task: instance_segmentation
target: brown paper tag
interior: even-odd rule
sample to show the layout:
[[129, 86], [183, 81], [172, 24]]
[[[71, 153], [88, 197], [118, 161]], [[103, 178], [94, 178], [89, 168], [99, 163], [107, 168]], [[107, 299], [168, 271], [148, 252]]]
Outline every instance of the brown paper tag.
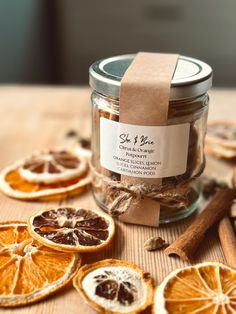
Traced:
[[[167, 124], [171, 82], [177, 63], [178, 55], [172, 54], [146, 53], [140, 51], [136, 56], [126, 72], [121, 82], [120, 97], [120, 122], [134, 125], [153, 126], [163, 126]], [[152, 199], [145, 197], [141, 201], [133, 203], [125, 214], [121, 215], [120, 220], [129, 223], [139, 224], [153, 226], [159, 226], [160, 204]], [[130, 184], [157, 184], [161, 182], [161, 179], [145, 178], [138, 178], [122, 175], [120, 181]]]

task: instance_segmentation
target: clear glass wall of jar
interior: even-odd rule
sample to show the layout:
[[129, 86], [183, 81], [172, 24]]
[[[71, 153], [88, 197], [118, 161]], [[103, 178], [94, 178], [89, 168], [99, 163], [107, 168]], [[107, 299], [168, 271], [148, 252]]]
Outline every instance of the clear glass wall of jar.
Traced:
[[[200, 176], [203, 171], [205, 166], [204, 147], [204, 140], [206, 131], [208, 108], [209, 99], [207, 91], [196, 96], [173, 100], [170, 99], [167, 125], [174, 125], [186, 123], [190, 123], [190, 128], [186, 172], [177, 176], [162, 178], [161, 182], [164, 192], [168, 196], [158, 200], [160, 204], [160, 223], [165, 223], [178, 220], [188, 216], [198, 207], [200, 191], [199, 185], [196, 179]], [[115, 121], [119, 121], [119, 97], [110, 96], [94, 90], [91, 97], [92, 105], [92, 149], [93, 155], [92, 160], [92, 164], [95, 171], [93, 178], [92, 186], [94, 197], [97, 203], [103, 210], [108, 211], [109, 207], [116, 197], [119, 192], [109, 187], [109, 180], [120, 182], [120, 174], [109, 170], [102, 167], [100, 161], [100, 119], [101, 117]], [[109, 155], [109, 147], [107, 147], [107, 152]], [[100, 178], [108, 178], [105, 181]], [[179, 195], [183, 196], [178, 199]]]
[[[204, 169], [205, 164], [204, 151], [204, 139], [206, 131], [206, 125], [208, 109], [208, 104], [209, 98], [207, 93], [196, 98], [182, 101], [174, 101], [170, 102], [168, 120], [168, 125], [174, 125], [189, 122], [190, 124], [189, 146], [188, 150], [187, 169], [185, 173], [181, 175], [162, 179], [162, 184], [167, 186], [167, 190], [175, 188], [183, 181], [190, 182], [201, 174]], [[119, 181], [120, 175], [101, 167], [100, 162], [100, 118], [102, 117], [119, 122], [119, 100], [110, 98], [100, 94], [94, 91], [91, 98], [93, 107], [92, 110], [92, 123], [93, 127], [92, 136], [93, 166], [97, 171], [111, 179]], [[190, 214], [196, 208], [199, 197], [199, 189], [198, 185], [195, 181], [193, 184], [189, 183], [190, 187], [186, 187], [187, 195], [188, 198], [187, 207], [173, 208], [168, 202], [168, 200], [162, 199], [160, 216], [161, 222], [167, 222], [182, 218]], [[107, 195], [107, 189], [105, 184], [99, 183], [100, 179], [95, 176], [92, 184], [94, 196], [96, 201], [100, 207], [107, 211], [109, 204], [113, 201], [115, 196]], [[107, 149], [109, 154], [109, 146]]]

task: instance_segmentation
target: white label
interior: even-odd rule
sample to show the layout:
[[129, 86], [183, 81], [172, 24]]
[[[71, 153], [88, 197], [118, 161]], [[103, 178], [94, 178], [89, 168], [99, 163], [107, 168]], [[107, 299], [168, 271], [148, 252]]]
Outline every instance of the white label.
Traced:
[[127, 124], [114, 121], [100, 117], [100, 155], [102, 167], [121, 174], [134, 177], [151, 178], [160, 178], [180, 175], [186, 172], [188, 148], [190, 123], [166, 126], [144, 126]]

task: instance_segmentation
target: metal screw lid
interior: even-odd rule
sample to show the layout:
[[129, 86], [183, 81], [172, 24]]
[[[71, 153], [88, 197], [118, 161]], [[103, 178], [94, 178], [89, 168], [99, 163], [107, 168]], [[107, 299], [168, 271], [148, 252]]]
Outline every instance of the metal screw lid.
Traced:
[[[197, 59], [191, 58], [184, 56], [179, 56], [179, 58], [173, 78], [171, 82], [170, 100], [176, 100], [196, 97], [205, 93], [212, 87], [212, 68], [207, 64]], [[125, 72], [133, 60], [135, 55], [131, 54], [129, 55], [122, 55], [96, 61], [96, 62], [91, 65], [89, 70], [90, 82], [91, 87], [98, 92], [104, 95], [114, 97], [119, 97], [120, 85], [121, 80]]]

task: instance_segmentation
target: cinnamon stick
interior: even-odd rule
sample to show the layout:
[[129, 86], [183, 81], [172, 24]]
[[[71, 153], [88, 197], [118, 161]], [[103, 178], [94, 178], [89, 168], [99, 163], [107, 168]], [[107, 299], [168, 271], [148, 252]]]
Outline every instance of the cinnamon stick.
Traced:
[[218, 232], [222, 248], [224, 252], [225, 257], [230, 267], [236, 268], [236, 239], [232, 224], [231, 225], [230, 219], [226, 216], [219, 221]]
[[179, 238], [175, 241], [164, 251], [166, 255], [178, 255], [182, 260], [187, 261], [191, 260], [199, 245], [204, 238], [206, 233], [212, 225], [219, 221], [226, 213], [229, 209], [233, 200], [236, 198], [236, 189], [222, 189], [217, 191], [211, 201], [203, 211], [199, 215], [196, 219]]

